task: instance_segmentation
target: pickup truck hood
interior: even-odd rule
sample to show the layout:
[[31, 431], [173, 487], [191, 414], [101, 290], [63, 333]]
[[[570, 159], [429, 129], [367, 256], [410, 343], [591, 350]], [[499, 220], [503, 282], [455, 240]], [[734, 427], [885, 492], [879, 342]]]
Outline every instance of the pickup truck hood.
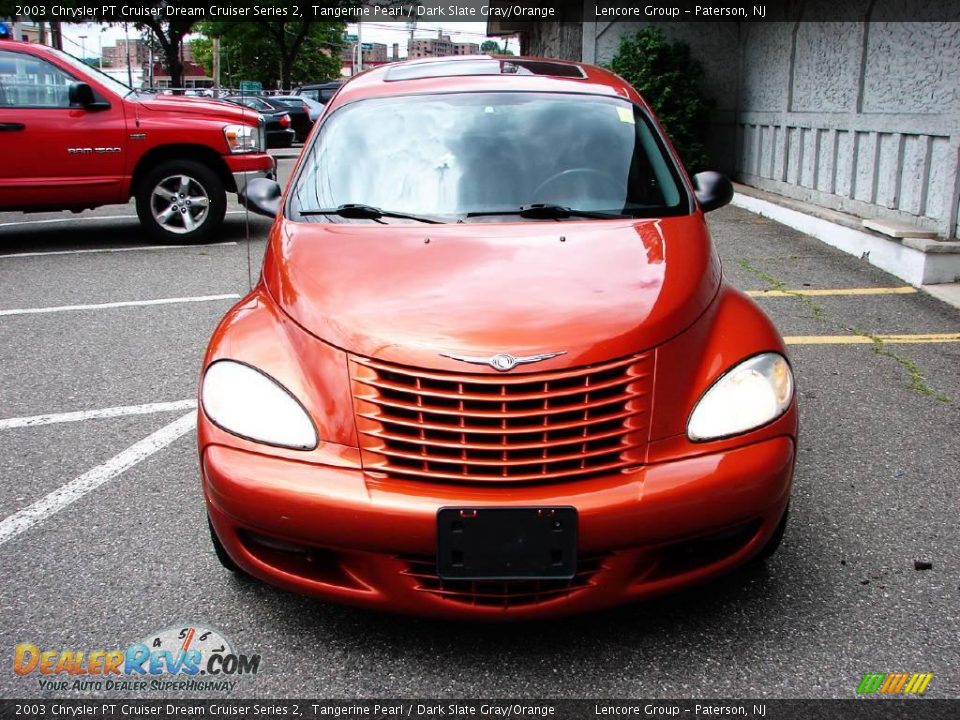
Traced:
[[151, 95], [143, 93], [136, 96], [136, 100], [139, 106], [146, 111], [179, 114], [194, 114], [237, 122], [244, 121], [248, 123], [257, 121], [258, 115], [256, 111], [223, 101], [187, 96], [159, 95]]
[[[552, 223], [546, 222], [376, 226], [364, 223], [294, 223], [283, 219], [275, 225], [262, 276], [271, 296], [295, 322], [324, 341], [355, 354], [408, 365], [463, 372], [468, 365], [440, 356], [440, 352], [484, 357], [504, 352], [518, 356], [561, 351], [565, 355], [537, 364], [537, 371], [582, 365], [627, 355], [660, 344], [690, 326], [708, 306], [719, 288], [720, 267], [701, 214], [657, 220]], [[485, 366], [472, 364], [470, 372], [495, 372]]]

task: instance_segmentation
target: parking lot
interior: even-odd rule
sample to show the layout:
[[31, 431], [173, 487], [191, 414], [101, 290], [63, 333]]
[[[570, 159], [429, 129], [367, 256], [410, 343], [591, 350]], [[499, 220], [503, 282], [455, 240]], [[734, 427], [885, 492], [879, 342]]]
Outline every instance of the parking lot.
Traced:
[[[791, 520], [782, 549], [766, 567], [749, 569], [689, 592], [594, 616], [519, 626], [458, 625], [382, 615], [336, 606], [231, 577], [217, 562], [207, 536], [192, 422], [199, 365], [208, 338], [222, 314], [256, 281], [269, 223], [231, 204], [220, 243], [193, 247], [152, 247], [138, 228], [132, 207], [108, 208], [76, 216], [0, 214], [0, 515], [0, 646], [8, 659], [0, 678], [3, 697], [44, 697], [35, 677], [18, 678], [8, 669], [14, 646], [27, 641], [45, 649], [122, 648], [170, 625], [196, 624], [219, 629], [243, 652], [262, 655], [259, 674], [240, 679], [236, 697], [851, 697], [865, 672], [933, 672], [927, 696], [960, 697], [960, 441], [960, 311], [826, 245], [740, 209], [726, 207], [709, 218], [729, 281], [754, 293], [790, 342], [801, 408], [801, 436]], [[283, 180], [293, 161], [280, 161]]]

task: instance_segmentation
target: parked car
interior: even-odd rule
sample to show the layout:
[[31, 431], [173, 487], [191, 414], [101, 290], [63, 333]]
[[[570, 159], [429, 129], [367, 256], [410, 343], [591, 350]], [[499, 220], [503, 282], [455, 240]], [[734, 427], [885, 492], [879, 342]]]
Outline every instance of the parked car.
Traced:
[[293, 90], [294, 95], [307, 97], [324, 105], [326, 105], [341, 87], [345, 81], [329, 81], [327, 82], [305, 84]]
[[137, 214], [147, 233], [160, 242], [197, 242], [210, 238], [221, 225], [226, 209], [226, 193], [241, 190], [250, 178], [275, 177], [275, 162], [265, 151], [264, 129], [255, 117], [230, 104], [180, 96], [164, 96], [137, 92], [65, 53], [34, 43], [0, 41], [0, 132], [6, 141], [0, 168], [0, 211], [82, 210], [136, 199]]
[[197, 427], [203, 485], [214, 546], [223, 566], [291, 590], [372, 608], [452, 618], [524, 619], [594, 610], [697, 584], [775, 552], [786, 527], [798, 428], [793, 376], [781, 335], [753, 300], [726, 283], [703, 215], [731, 201], [733, 185], [716, 172], [688, 176], [645, 100], [614, 73], [587, 65], [519, 58], [441, 59], [398, 63], [366, 72], [344, 85], [315, 129], [285, 192], [274, 180], [250, 183], [243, 199], [250, 209], [275, 218], [259, 284], [228, 313], [210, 340], [203, 366]]
[[290, 148], [296, 137], [296, 133], [293, 128], [290, 113], [285, 109], [278, 109], [260, 97], [254, 96], [227, 96], [223, 100], [255, 110], [262, 119], [265, 127], [267, 148]]
[[261, 96], [259, 99], [278, 111], [285, 112], [290, 116], [291, 126], [295, 133], [295, 141], [303, 143], [313, 126], [313, 120], [311, 120], [309, 111], [304, 102], [300, 101], [288, 102], [283, 101], [277, 96]]
[[306, 95], [289, 95], [287, 96], [274, 96], [273, 99], [283, 103], [292, 107], [304, 107], [308, 113], [311, 123], [315, 123], [318, 120], [324, 109], [324, 105]]

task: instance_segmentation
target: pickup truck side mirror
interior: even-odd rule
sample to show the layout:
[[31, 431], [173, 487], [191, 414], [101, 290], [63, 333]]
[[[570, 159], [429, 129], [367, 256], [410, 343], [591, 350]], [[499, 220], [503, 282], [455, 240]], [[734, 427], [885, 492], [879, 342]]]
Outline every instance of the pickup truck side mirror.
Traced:
[[68, 87], [68, 99], [71, 107], [81, 107], [88, 110], [97, 110], [106, 109], [111, 106], [108, 102], [98, 99], [92, 88], [89, 84], [80, 82], [73, 82]]
[[733, 185], [727, 177], [717, 172], [711, 171], [705, 171], [697, 174], [693, 177], [696, 197], [704, 213], [726, 206], [732, 200], [734, 193]]
[[282, 195], [282, 187], [275, 181], [264, 178], [257, 178], [248, 182], [240, 195], [240, 201], [245, 207], [254, 212], [269, 217], [276, 217], [280, 210], [280, 203]]

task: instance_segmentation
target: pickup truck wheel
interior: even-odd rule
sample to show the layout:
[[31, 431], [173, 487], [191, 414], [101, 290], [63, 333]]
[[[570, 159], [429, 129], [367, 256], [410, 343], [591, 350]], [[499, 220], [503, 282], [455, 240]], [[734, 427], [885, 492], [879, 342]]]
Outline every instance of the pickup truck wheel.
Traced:
[[207, 239], [222, 226], [226, 208], [226, 195], [223, 182], [211, 168], [199, 162], [188, 160], [175, 160], [160, 164], [145, 174], [139, 186], [136, 195], [137, 214], [144, 228], [156, 241], [168, 243], [197, 243]]

